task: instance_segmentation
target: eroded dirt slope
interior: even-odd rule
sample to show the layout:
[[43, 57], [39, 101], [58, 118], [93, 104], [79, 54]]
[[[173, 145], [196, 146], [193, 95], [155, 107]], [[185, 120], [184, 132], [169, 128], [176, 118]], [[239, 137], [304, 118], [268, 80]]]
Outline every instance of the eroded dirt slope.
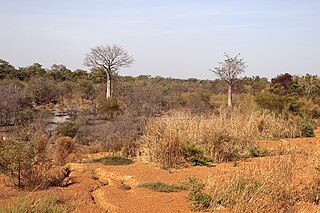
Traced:
[[[176, 192], [169, 193], [155, 192], [145, 188], [136, 187], [139, 183], [143, 183], [147, 181], [160, 181], [168, 183], [176, 183], [192, 176], [198, 177], [204, 180], [220, 180], [231, 176], [244, 169], [251, 170], [268, 168], [273, 158], [277, 158], [280, 156], [270, 156], [266, 157], [248, 159], [237, 162], [236, 167], [234, 162], [218, 164], [214, 167], [192, 167], [176, 170], [162, 170], [154, 165], [141, 162], [138, 158], [134, 164], [123, 166], [108, 166], [97, 163], [70, 163], [71, 173], [67, 181], [71, 184], [66, 187], [54, 187], [42, 191], [26, 192], [22, 192], [7, 186], [4, 181], [4, 175], [0, 176], [0, 205], [6, 205], [15, 198], [21, 196], [35, 196], [39, 197], [52, 196], [56, 196], [65, 201], [72, 206], [74, 212], [119, 212], [123, 213], [146, 212], [192, 212], [188, 200], [188, 191]], [[319, 145], [320, 141], [320, 129], [318, 128], [316, 132], [317, 137], [313, 138], [291, 139], [267, 141], [261, 141], [260, 144], [273, 152], [284, 152], [290, 149], [295, 149], [299, 157], [297, 159], [298, 162], [294, 182], [296, 188], [302, 188], [307, 185], [319, 175], [315, 170], [316, 159], [309, 156], [316, 156], [320, 149]], [[296, 204], [296, 208], [297, 212], [316, 212], [317, 206], [301, 202]], [[87, 156], [91, 158], [99, 157], [99, 154]]]

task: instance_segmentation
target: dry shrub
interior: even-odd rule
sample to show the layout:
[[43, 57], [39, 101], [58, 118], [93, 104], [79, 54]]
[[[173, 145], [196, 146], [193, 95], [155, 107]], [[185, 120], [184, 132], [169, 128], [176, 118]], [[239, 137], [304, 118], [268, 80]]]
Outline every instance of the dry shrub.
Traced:
[[66, 137], [60, 137], [56, 140], [55, 144], [54, 153], [54, 160], [57, 165], [65, 165], [67, 160], [68, 155], [75, 151], [75, 142], [72, 138], [68, 137], [64, 136]]
[[238, 110], [231, 111], [226, 109], [221, 109], [218, 113], [210, 115], [202, 116], [179, 112], [174, 113], [170, 116], [166, 116], [155, 119], [148, 124], [143, 139], [142, 153], [149, 161], [161, 164], [162, 166], [177, 167], [181, 166], [185, 161], [183, 157], [184, 149], [189, 142], [204, 148], [206, 154], [213, 158], [217, 162], [235, 160], [241, 157], [249, 157], [252, 150], [259, 148], [255, 141], [264, 138], [295, 137], [298, 133], [297, 127], [282, 118], [266, 112], [255, 112], [250, 114], [242, 113]]
[[295, 172], [297, 157], [293, 151], [289, 151], [291, 152], [285, 156], [278, 156], [272, 159], [270, 159], [268, 164], [263, 166], [259, 165], [253, 168], [241, 168], [240, 172], [236, 175], [233, 175], [228, 178], [225, 177], [220, 180], [209, 180], [208, 189], [211, 200], [210, 208], [214, 209], [221, 208], [227, 208], [234, 212], [292, 212], [294, 203], [297, 197], [297, 192], [295, 191], [292, 183], [295, 176]]
[[6, 141], [0, 141], [0, 153], [1, 157], [0, 164], [0, 171], [7, 175], [8, 179], [8, 184], [17, 186], [20, 188], [37, 189], [41, 189], [46, 188], [50, 186], [60, 185], [62, 181], [67, 175], [67, 170], [61, 167], [59, 168], [54, 168], [52, 160], [49, 154], [49, 142], [47, 136], [42, 134], [35, 134], [29, 140], [23, 141], [10, 140]]

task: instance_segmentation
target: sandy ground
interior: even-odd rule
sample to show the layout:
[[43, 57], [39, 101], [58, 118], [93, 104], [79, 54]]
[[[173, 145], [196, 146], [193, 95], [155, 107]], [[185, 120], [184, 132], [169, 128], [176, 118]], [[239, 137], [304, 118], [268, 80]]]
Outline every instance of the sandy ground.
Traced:
[[[217, 164], [215, 167], [194, 167], [172, 170], [163, 170], [156, 166], [136, 160], [134, 164], [123, 166], [108, 166], [97, 163], [71, 163], [70, 167], [72, 171], [68, 178], [72, 184], [67, 187], [53, 187], [46, 190], [30, 192], [21, 191], [7, 186], [4, 181], [4, 176], [0, 174], [0, 205], [6, 205], [19, 196], [36, 196], [41, 197], [56, 196], [72, 206], [72, 212], [84, 212], [82, 213], [97, 212], [141, 213], [164, 212], [193, 212], [188, 201], [188, 191], [175, 192], [169, 193], [155, 192], [145, 188], [136, 187], [139, 183], [143, 183], [147, 181], [160, 181], [168, 183], [175, 183], [182, 181], [191, 176], [199, 177], [204, 180], [209, 180], [222, 179], [238, 173], [244, 169], [254, 170], [257, 168], [266, 168], [274, 158], [279, 158], [279, 156], [267, 156], [269, 157], [254, 158], [238, 161], [236, 167], [234, 162]], [[295, 176], [294, 183], [297, 189], [302, 188], [307, 185], [317, 177], [317, 173], [314, 168], [317, 160], [313, 156], [317, 156], [318, 151], [320, 156], [320, 129], [318, 127], [315, 138], [309, 138], [278, 140], [264, 141], [259, 142], [262, 146], [276, 153], [284, 152], [291, 149], [295, 150], [298, 156], [297, 161], [299, 161]], [[315, 205], [301, 202], [296, 204], [296, 212], [317, 212], [317, 208]], [[88, 156], [91, 158], [102, 156], [102, 154]]]

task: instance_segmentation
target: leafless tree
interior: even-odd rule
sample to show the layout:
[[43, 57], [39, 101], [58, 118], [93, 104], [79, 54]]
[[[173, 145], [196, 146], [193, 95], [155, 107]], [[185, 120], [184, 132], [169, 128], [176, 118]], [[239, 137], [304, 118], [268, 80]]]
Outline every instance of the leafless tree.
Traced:
[[103, 69], [106, 73], [107, 75], [107, 79], [106, 98], [110, 98], [112, 93], [112, 81], [114, 74], [116, 74], [120, 68], [126, 68], [130, 66], [134, 61], [133, 57], [128, 54], [128, 52], [121, 47], [116, 45], [108, 45], [104, 46], [98, 46], [94, 48], [91, 48], [91, 53], [87, 54], [84, 61], [84, 65], [88, 67], [95, 68], [99, 68]]
[[229, 54], [225, 53], [224, 54], [226, 58], [223, 62], [219, 62], [219, 67], [214, 68], [214, 70], [209, 69], [217, 75], [217, 76], [223, 80], [227, 81], [228, 85], [228, 106], [232, 108], [232, 87], [235, 82], [236, 82], [237, 78], [238, 75], [244, 72], [244, 71], [247, 67], [246, 62], [241, 58], [239, 58], [240, 54], [239, 54], [234, 57], [230, 57]]

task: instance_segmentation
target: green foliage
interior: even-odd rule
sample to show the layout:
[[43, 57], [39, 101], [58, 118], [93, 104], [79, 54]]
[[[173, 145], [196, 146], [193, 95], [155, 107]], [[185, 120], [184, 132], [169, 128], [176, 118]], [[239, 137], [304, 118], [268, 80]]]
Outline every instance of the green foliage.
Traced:
[[49, 77], [50, 77], [55, 80], [60, 81], [71, 80], [73, 76], [72, 77], [73, 73], [72, 74], [71, 70], [67, 69], [65, 65], [61, 64], [57, 65], [58, 64], [53, 64], [51, 67], [51, 68], [48, 73]]
[[269, 153], [269, 151], [265, 148], [258, 146], [253, 146], [248, 148], [249, 154], [248, 158], [249, 157], [264, 157], [268, 155]]
[[149, 182], [143, 183], [138, 185], [138, 187], [143, 187], [148, 188], [154, 191], [170, 193], [171, 192], [176, 192], [187, 189], [186, 188], [186, 187], [182, 185], [172, 184], [167, 184], [162, 182], [156, 181], [158, 182]]
[[128, 165], [133, 163], [133, 161], [127, 158], [121, 156], [117, 156], [111, 155], [113, 156], [107, 156], [99, 159], [95, 159], [87, 162], [100, 163], [107, 165]]
[[18, 79], [24, 81], [32, 79], [30, 78], [39, 77], [45, 77], [46, 73], [45, 69], [41, 67], [43, 66], [37, 63], [34, 63], [34, 64], [28, 67], [25, 67], [19, 68], [18, 73]]
[[63, 136], [67, 136], [73, 138], [74, 138], [79, 129], [77, 125], [73, 122], [69, 121], [66, 121], [66, 122], [59, 124], [56, 129], [57, 133], [57, 135]]
[[16, 77], [14, 75], [16, 74], [16, 70], [14, 66], [13, 66], [8, 62], [4, 60], [0, 59], [0, 80], [7, 78], [12, 78]]
[[198, 147], [194, 144], [190, 142], [186, 144], [186, 146], [183, 154], [186, 160], [192, 164], [190, 165], [197, 166], [208, 166], [211, 161], [212, 163], [213, 159], [204, 155], [204, 149], [200, 147]]
[[103, 69], [99, 68], [93, 68], [89, 76], [89, 79], [93, 81], [95, 83], [105, 83], [107, 79], [107, 75], [105, 71]]
[[272, 93], [258, 93], [256, 96], [255, 100], [258, 106], [263, 109], [267, 109], [277, 113], [281, 113], [284, 109], [286, 105], [286, 99], [284, 96], [280, 96]]
[[296, 115], [300, 114], [302, 108], [304, 104], [304, 102], [298, 98], [300, 97], [296, 96], [298, 95], [294, 93], [291, 94], [286, 97], [286, 110], [291, 113]]
[[315, 124], [312, 120], [308, 119], [303, 119], [299, 121], [298, 124], [300, 128], [301, 134], [304, 137], [315, 137], [314, 131], [315, 129]]
[[212, 198], [210, 195], [204, 192], [205, 186], [205, 185], [202, 180], [194, 177], [190, 177], [189, 176], [187, 185], [190, 190], [191, 190], [188, 196], [188, 198], [192, 205], [195, 210], [205, 210], [209, 208], [210, 208], [213, 199]]

